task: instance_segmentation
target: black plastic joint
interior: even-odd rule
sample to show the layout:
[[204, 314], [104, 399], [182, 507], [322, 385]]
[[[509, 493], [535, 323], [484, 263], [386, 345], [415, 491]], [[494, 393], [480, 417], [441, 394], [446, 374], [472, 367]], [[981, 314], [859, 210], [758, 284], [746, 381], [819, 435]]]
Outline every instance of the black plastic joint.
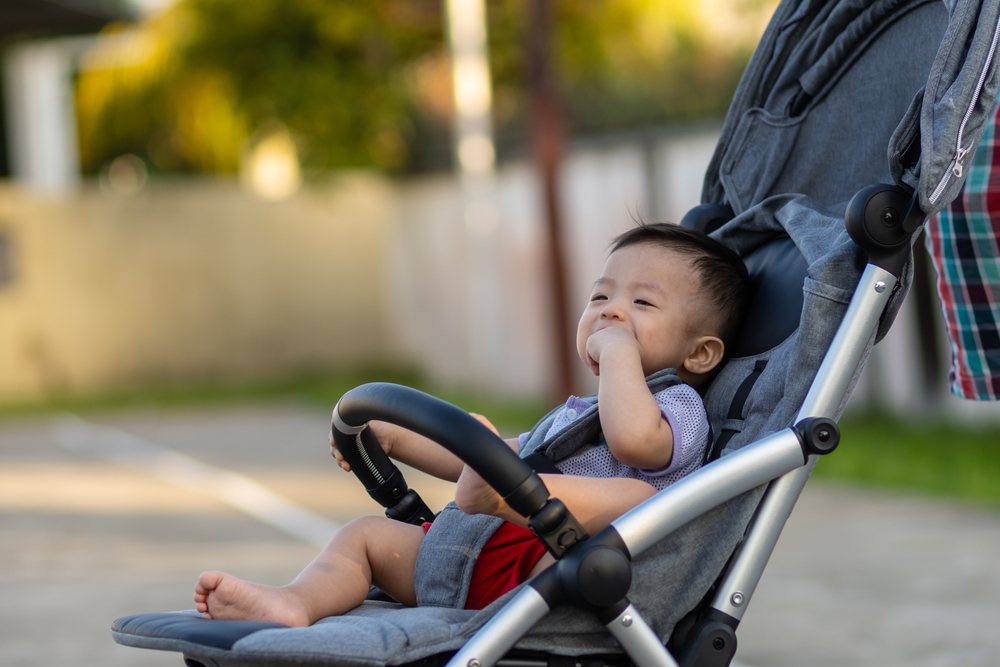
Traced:
[[803, 449], [803, 453], [806, 458], [810, 455], [823, 455], [828, 454], [835, 450], [839, 442], [840, 435], [838, 426], [833, 420], [823, 417], [811, 417], [798, 422], [794, 427]]
[[923, 224], [925, 217], [913, 190], [907, 186], [888, 184], [877, 184], [861, 189], [849, 202], [845, 214], [846, 228], [853, 241], [867, 253], [869, 262], [884, 269], [898, 278], [909, 255], [911, 236]]
[[596, 610], [595, 614], [600, 622], [607, 625], [620, 616], [628, 607], [630, 603], [628, 599], [623, 597], [622, 599], [602, 609]]
[[561, 603], [565, 600], [565, 594], [556, 566], [551, 566], [530, 580], [527, 585], [535, 589], [551, 609]]
[[678, 667], [728, 667], [736, 653], [737, 641], [734, 627], [729, 623], [709, 618], [705, 618], [698, 622], [692, 629], [683, 651], [677, 657]]
[[403, 497], [391, 507], [386, 508], [385, 513], [388, 518], [416, 525], [433, 522], [434, 514], [424, 502], [416, 491], [408, 489]]
[[561, 559], [568, 549], [588, 537], [587, 532], [559, 499], [552, 498], [528, 521], [528, 526], [556, 559]]
[[556, 566], [560, 582], [567, 601], [577, 607], [600, 612], [621, 603], [625, 598], [632, 581], [630, 556], [616, 531], [610, 526], [570, 551]]

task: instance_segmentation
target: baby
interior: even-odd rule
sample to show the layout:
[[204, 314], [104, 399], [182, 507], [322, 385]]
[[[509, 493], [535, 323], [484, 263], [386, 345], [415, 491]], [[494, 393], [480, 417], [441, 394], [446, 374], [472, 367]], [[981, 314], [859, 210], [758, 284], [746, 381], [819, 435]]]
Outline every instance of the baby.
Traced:
[[[747, 295], [747, 272], [737, 254], [703, 234], [669, 224], [640, 225], [617, 238], [578, 325], [577, 350], [581, 360], [599, 379], [600, 437], [590, 447], [555, 464], [561, 474], [541, 474], [552, 497], [559, 498], [592, 535], [663, 487], [700, 467], [708, 441], [708, 422], [697, 389], [704, 387], [724, 357], [725, 347], [739, 325]], [[343, 614], [365, 600], [372, 584], [406, 606], [418, 604], [414, 579], [418, 552], [429, 530], [446, 530], [434, 524], [415, 526], [380, 517], [367, 517], [350, 522], [291, 584], [280, 588], [252, 583], [218, 572], [203, 572], [195, 588], [196, 607], [206, 618], [262, 620], [303, 627], [327, 616]], [[477, 610], [546, 568], [554, 560], [526, 527], [526, 519], [510, 509], [500, 496], [458, 458], [427, 438], [388, 423], [371, 422], [371, 428], [385, 451], [397, 460], [456, 484], [455, 503], [466, 514], [490, 514], [507, 520], [482, 549], [475, 564], [465, 606]], [[544, 434], [547, 442], [592, 404], [572, 396]], [[679, 379], [654, 395], [648, 383], [649, 376], [674, 368]], [[332, 452], [345, 470], [350, 468], [331, 444]], [[518, 450], [518, 439], [507, 443]], [[485, 417], [475, 416], [492, 429]]]

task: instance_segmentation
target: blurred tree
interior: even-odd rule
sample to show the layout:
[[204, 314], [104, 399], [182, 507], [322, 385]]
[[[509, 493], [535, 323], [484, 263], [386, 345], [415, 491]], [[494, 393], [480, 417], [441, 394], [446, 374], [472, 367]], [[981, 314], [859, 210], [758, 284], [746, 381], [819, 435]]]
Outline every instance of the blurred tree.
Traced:
[[[564, 104], [569, 135], [576, 136], [635, 130], [642, 127], [723, 118], [735, 88], [777, 1], [769, 0], [561, 0], [554, 3], [553, 63]], [[495, 113], [502, 144], [511, 142], [503, 134], [523, 134], [525, 64], [523, 50], [528, 0], [507, 0], [490, 5], [491, 52], [497, 102]]]
[[[452, 110], [450, 70], [443, 34], [442, 0], [373, 0], [361, 3], [335, 0], [181, 0], [167, 12], [146, 22], [86, 62], [78, 82], [81, 147], [85, 170], [91, 174], [122, 153], [139, 153], [159, 171], [231, 172], [237, 169], [241, 150], [259, 128], [280, 122], [296, 137], [306, 173], [344, 167], [377, 167], [391, 172], [447, 167], [451, 153], [448, 139]], [[697, 119], [721, 118], [775, 2], [762, 0], [560, 0], [556, 1], [553, 65], [563, 96], [569, 135], [594, 134]], [[525, 51], [528, 0], [495, 0], [488, 5], [495, 116], [501, 156], [526, 145], [527, 98]]]
[[127, 39], [145, 43], [145, 60], [132, 53], [143, 48], [118, 44], [119, 63], [109, 57], [85, 68], [77, 88], [84, 170], [92, 172], [123, 151], [141, 154], [162, 170], [229, 172], [237, 168], [241, 146], [257, 128], [280, 121], [298, 137], [305, 167], [318, 170], [343, 166], [375, 166], [392, 170], [403, 166], [412, 136], [413, 105], [403, 80], [406, 68], [443, 49], [439, 2], [431, 1], [331, 2], [327, 0], [184, 0]]

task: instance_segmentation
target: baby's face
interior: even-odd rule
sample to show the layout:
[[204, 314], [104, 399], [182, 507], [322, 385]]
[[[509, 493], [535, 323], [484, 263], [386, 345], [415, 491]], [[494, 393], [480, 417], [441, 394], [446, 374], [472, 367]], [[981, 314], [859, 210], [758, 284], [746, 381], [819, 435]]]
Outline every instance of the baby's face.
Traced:
[[684, 361], [693, 349], [698, 334], [696, 325], [702, 303], [690, 259], [662, 246], [650, 244], [638, 244], [619, 249], [608, 257], [602, 274], [593, 287], [590, 298], [578, 324], [577, 347], [581, 360], [599, 376], [599, 369], [587, 353], [587, 342], [591, 335], [608, 327], [619, 327], [629, 332], [637, 341], [642, 351], [642, 367], [645, 376], [666, 368], [683, 369]]

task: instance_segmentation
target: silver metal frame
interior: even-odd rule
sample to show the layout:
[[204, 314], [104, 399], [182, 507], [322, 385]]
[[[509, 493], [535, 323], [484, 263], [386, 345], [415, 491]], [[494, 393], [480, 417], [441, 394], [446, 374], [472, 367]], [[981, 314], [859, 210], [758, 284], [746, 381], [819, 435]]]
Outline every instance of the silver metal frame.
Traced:
[[[633, 558], [687, 522], [724, 502], [758, 486], [770, 483], [740, 548], [732, 560], [711, 606], [740, 621], [780, 534], [818, 458], [804, 456], [798, 436], [789, 428], [750, 444], [680, 480], [615, 520], [611, 525], [619, 532]], [[893, 274], [869, 264], [860, 280], [850, 304], [796, 418], [796, 422], [809, 417], [833, 418], [846, 398], [849, 387], [896, 284]], [[492, 667], [532, 627], [551, 610], [538, 592], [528, 585], [501, 610], [452, 658], [447, 667]], [[676, 662], [632, 605], [606, 626], [638, 667], [676, 667]]]
[[677, 663], [656, 634], [633, 605], [629, 604], [625, 610], [609, 623], [605, 625], [611, 634], [619, 641], [625, 651], [635, 664], [644, 667], [650, 666], [667, 667], [678, 667]]
[[[893, 274], [869, 263], [863, 273], [850, 304], [796, 418], [796, 422], [809, 417], [834, 418], [845, 399], [850, 382], [859, 368], [870, 340], [874, 337], [879, 321], [897, 282]], [[771, 483], [756, 513], [743, 543], [733, 559], [712, 603], [713, 607], [739, 620], [743, 615], [785, 524], [818, 458], [813, 455], [805, 466], [788, 472]]]
[[448, 663], [448, 667], [491, 667], [511, 649], [516, 642], [550, 611], [550, 607], [540, 593], [530, 586], [525, 586], [464, 645], [452, 658]]

